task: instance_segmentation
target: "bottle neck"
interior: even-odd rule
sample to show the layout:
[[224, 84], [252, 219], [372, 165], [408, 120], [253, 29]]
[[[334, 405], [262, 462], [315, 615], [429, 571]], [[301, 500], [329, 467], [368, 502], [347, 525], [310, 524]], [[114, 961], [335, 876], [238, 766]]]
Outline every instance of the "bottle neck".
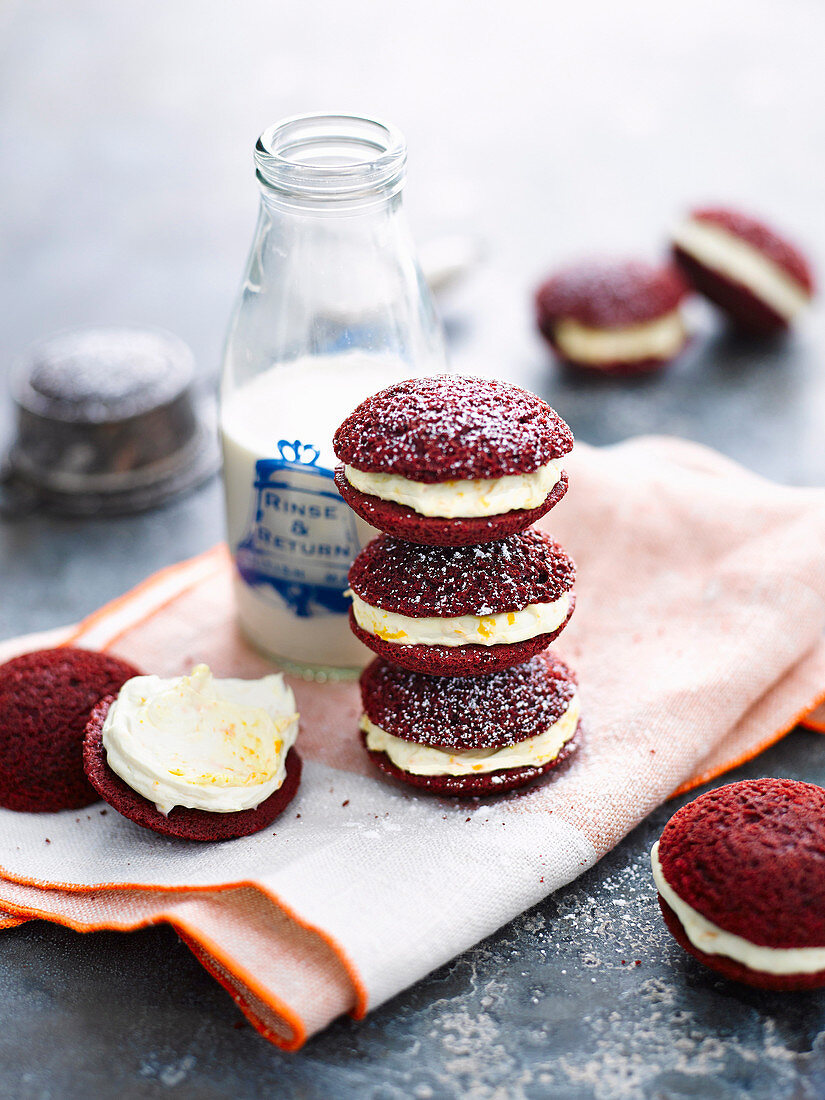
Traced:
[[416, 258], [402, 206], [405, 159], [404, 141], [392, 128], [376, 122], [344, 116], [315, 116], [285, 121], [260, 137], [254, 158], [262, 196], [261, 213], [242, 288], [228, 337], [225, 356], [224, 395], [277, 367], [332, 358], [349, 371], [355, 361], [378, 363], [382, 379], [400, 372], [402, 377], [444, 369], [444, 346], [433, 303]]
[[377, 194], [333, 203], [315, 200], [311, 201], [281, 192], [262, 181], [258, 175], [262, 211], [272, 220], [284, 217], [292, 217], [305, 221], [317, 221], [356, 222], [360, 227], [372, 221], [378, 222], [403, 212], [403, 185], [390, 194]]
[[312, 115], [288, 119], [271, 127], [259, 137], [255, 150], [256, 173], [264, 203], [269, 209], [299, 211], [318, 217], [351, 216], [376, 209], [390, 208], [401, 192], [405, 180], [406, 148], [401, 133], [388, 124], [356, 116], [336, 115]]

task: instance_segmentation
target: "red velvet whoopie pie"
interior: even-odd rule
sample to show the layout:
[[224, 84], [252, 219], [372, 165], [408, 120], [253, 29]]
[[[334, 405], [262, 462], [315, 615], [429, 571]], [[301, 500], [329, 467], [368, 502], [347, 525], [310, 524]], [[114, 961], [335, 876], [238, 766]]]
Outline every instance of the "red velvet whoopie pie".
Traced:
[[482, 546], [456, 547], [418, 546], [384, 534], [370, 542], [355, 560], [348, 575], [353, 601], [349, 622], [356, 636], [383, 659], [415, 672], [440, 676], [477, 676], [501, 670], [524, 661], [547, 648], [573, 615], [575, 566], [562, 547], [548, 535], [533, 529]]
[[679, 810], [668, 823], [651, 857], [663, 918], [679, 944], [705, 966], [733, 980], [764, 989], [799, 990], [825, 987], [825, 789], [808, 783], [785, 779], [768, 778], [738, 782], [709, 791]]
[[746, 333], [757, 335], [771, 335], [788, 329], [798, 314], [810, 301], [814, 293], [814, 280], [809, 262], [797, 247], [764, 221], [730, 207], [706, 207], [693, 210], [688, 217], [673, 233], [673, 257], [692, 286], [718, 307], [735, 327]]
[[30, 812], [52, 812], [83, 807], [97, 800], [97, 795], [87, 780], [83, 768], [83, 741], [85, 728], [92, 710], [101, 698], [116, 693], [125, 682], [140, 673], [127, 662], [103, 653], [68, 646], [28, 653], [0, 665], [0, 805], [11, 810]]
[[687, 289], [679, 272], [670, 265], [656, 265], [636, 260], [590, 259], [566, 266], [549, 277], [535, 293], [536, 325], [560, 360], [579, 369], [606, 374], [635, 374], [658, 370], [678, 356], [689, 340], [679, 308]]
[[[574, 753], [580, 731], [578, 698], [575, 678], [569, 667], [548, 651], [512, 668], [482, 676], [457, 678], [422, 675], [376, 659], [363, 671], [360, 682], [363, 711], [362, 738], [371, 760], [383, 772], [407, 784], [441, 795], [495, 795], [519, 787], [558, 767]], [[520, 762], [507, 764], [511, 750], [522, 744]], [[550, 739], [542, 746], [532, 744], [532, 740], [546, 733]], [[461, 774], [455, 774], [450, 761], [461, 760]], [[495, 767], [497, 753], [504, 753], [502, 767]], [[440, 750], [441, 755], [425, 752], [419, 750]]]
[[102, 699], [94, 709], [87, 724], [83, 746], [83, 759], [86, 776], [99, 797], [103, 799], [119, 813], [140, 826], [165, 836], [185, 840], [205, 842], [231, 840], [257, 833], [272, 823], [290, 803], [298, 790], [302, 768], [301, 758], [293, 747], [286, 756], [286, 775], [282, 785], [255, 808], [234, 812], [213, 812], [179, 806], [174, 807], [168, 814], [161, 813], [156, 806], [133, 789], [113, 771], [107, 762], [103, 738], [103, 726], [114, 697]]
[[450, 375], [403, 381], [367, 399], [341, 424], [334, 436], [334, 450], [342, 465], [337, 468], [334, 480], [343, 498], [360, 517], [378, 529], [413, 543], [447, 546], [475, 545], [507, 537], [531, 525], [563, 497], [568, 483], [560, 462], [573, 447], [573, 437], [567, 424], [538, 396], [506, 382]]

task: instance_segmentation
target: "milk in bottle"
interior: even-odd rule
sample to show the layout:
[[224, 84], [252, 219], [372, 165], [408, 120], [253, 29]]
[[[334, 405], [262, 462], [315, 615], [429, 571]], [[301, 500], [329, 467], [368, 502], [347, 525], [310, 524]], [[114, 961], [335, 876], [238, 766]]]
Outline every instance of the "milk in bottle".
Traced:
[[333, 483], [332, 433], [345, 416], [367, 396], [401, 379], [445, 370], [443, 337], [400, 210], [406, 156], [403, 139], [392, 126], [352, 116], [305, 116], [270, 127], [258, 141], [255, 156], [262, 203], [257, 232], [227, 339], [221, 395], [221, 426], [229, 544], [235, 564], [234, 584], [240, 627], [254, 645], [283, 664], [318, 678], [352, 675], [371, 656], [348, 629], [347, 569], [356, 553], [376, 533], [345, 506]]

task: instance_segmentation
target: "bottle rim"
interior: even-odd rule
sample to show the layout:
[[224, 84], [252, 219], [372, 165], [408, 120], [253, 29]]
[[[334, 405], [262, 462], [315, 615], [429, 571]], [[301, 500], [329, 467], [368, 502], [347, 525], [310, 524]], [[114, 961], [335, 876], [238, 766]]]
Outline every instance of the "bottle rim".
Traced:
[[257, 140], [254, 152], [257, 178], [263, 187], [292, 199], [316, 203], [352, 202], [379, 196], [385, 198], [397, 192], [403, 186], [406, 161], [406, 144], [400, 129], [388, 123], [365, 116], [329, 113], [296, 115], [286, 118], [267, 128]]

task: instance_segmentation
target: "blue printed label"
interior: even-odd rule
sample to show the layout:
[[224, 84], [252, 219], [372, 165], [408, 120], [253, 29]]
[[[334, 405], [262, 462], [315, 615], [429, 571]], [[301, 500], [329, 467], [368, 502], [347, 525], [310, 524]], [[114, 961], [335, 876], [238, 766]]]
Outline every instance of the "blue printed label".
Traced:
[[333, 480], [333, 471], [317, 465], [320, 452], [315, 446], [299, 441], [279, 440], [276, 447], [281, 457], [256, 461], [253, 506], [246, 533], [235, 551], [237, 568], [244, 581], [252, 587], [274, 590], [299, 617], [308, 617], [321, 613], [346, 614], [350, 601], [344, 597], [349, 566], [360, 548], [354, 515], [337, 492]]

